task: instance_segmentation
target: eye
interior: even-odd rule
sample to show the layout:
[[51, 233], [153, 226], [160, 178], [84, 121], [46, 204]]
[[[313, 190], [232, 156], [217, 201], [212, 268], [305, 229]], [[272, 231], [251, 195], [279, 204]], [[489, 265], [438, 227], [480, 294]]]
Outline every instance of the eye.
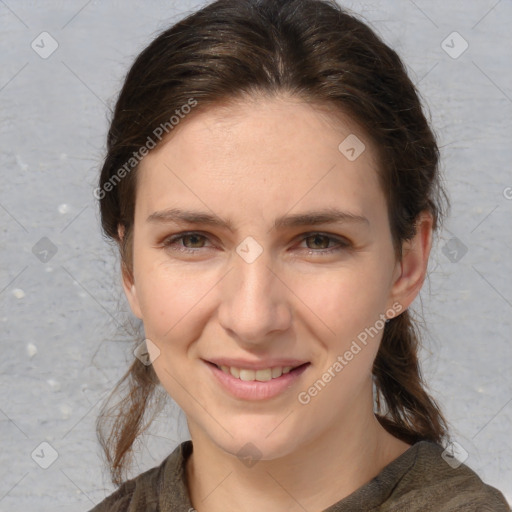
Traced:
[[197, 253], [197, 250], [205, 248], [204, 244], [207, 239], [207, 237], [197, 232], [185, 232], [166, 238], [161, 245], [170, 250], [174, 250], [185, 253]]
[[[306, 242], [308, 249], [315, 249], [307, 251], [308, 254], [315, 255], [324, 255], [345, 250], [351, 246], [350, 242], [346, 239], [322, 233], [309, 233], [302, 237], [302, 242]], [[334, 247], [328, 247], [334, 242]]]

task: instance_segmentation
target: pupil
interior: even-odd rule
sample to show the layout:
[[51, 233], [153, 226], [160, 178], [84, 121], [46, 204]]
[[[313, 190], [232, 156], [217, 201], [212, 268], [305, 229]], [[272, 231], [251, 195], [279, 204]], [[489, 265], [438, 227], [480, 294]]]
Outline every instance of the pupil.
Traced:
[[[321, 241], [323, 238], [324, 243], [322, 244], [320, 241], [321, 248], [326, 248], [327, 246], [328, 244], [327, 237], [319, 235], [315, 235], [313, 238], [315, 244], [317, 244], [319, 238]], [[326, 244], [327, 241], [327, 245]]]
[[[189, 242], [191, 238], [192, 240], [192, 245], [196, 244], [195, 243], [201, 243], [199, 242], [198, 242], [199, 236], [197, 235], [187, 235], [185, 238], [186, 241], [188, 238]], [[194, 241], [195, 239], [195, 242]]]

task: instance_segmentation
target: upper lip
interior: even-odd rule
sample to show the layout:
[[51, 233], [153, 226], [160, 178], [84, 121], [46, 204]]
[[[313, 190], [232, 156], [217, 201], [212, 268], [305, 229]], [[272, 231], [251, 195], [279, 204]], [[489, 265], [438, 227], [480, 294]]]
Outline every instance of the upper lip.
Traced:
[[221, 366], [234, 367], [238, 368], [256, 370], [254, 371], [277, 367], [290, 367], [294, 368], [309, 362], [296, 359], [284, 358], [253, 361], [239, 359], [225, 358], [213, 358], [211, 359], [205, 359], [205, 361]]

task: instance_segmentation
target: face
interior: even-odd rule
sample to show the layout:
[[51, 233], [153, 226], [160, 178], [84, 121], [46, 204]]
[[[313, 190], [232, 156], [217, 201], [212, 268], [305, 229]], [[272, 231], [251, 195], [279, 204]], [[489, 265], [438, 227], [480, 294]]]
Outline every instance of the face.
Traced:
[[[283, 456], [350, 421], [360, 421], [371, 408], [371, 370], [386, 319], [406, 309], [421, 285], [429, 242], [428, 230], [421, 230], [420, 241], [412, 246], [401, 263], [395, 260], [385, 197], [378, 180], [375, 152], [364, 134], [349, 120], [335, 120], [294, 98], [258, 99], [210, 109], [184, 120], [166, 143], [149, 153], [139, 166], [133, 237], [133, 273], [125, 275], [125, 290], [134, 314], [143, 320], [146, 336], [160, 352], [152, 363], [162, 385], [185, 412], [191, 435], [203, 435], [226, 451], [235, 454], [247, 443], [254, 443], [265, 460]], [[344, 155], [337, 146], [353, 133], [366, 145], [364, 151], [355, 160]]]

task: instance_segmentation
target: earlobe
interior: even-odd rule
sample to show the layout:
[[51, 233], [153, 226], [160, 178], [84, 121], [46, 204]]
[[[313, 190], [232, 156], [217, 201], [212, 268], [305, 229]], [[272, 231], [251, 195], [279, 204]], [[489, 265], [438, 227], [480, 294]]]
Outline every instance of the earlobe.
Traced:
[[[137, 294], [137, 290], [134, 281], [133, 270], [128, 269], [124, 261], [121, 265], [122, 283], [125, 295], [130, 306], [131, 311], [137, 318], [142, 319], [142, 315]], [[124, 226], [120, 225], [119, 224], [118, 229], [119, 243], [122, 244], [124, 235]]]
[[123, 268], [122, 273], [122, 279], [124, 292], [130, 306], [132, 312], [137, 318], [142, 319], [142, 315], [137, 294], [136, 284], [133, 281], [133, 276], [128, 273], [127, 269]]
[[418, 294], [422, 286], [425, 279], [432, 242], [433, 220], [432, 215], [428, 212], [424, 212], [419, 215], [416, 225], [416, 235], [410, 240], [403, 243], [402, 258], [400, 264], [400, 272], [393, 285], [392, 294], [393, 300], [399, 302], [404, 310], [408, 308]]

